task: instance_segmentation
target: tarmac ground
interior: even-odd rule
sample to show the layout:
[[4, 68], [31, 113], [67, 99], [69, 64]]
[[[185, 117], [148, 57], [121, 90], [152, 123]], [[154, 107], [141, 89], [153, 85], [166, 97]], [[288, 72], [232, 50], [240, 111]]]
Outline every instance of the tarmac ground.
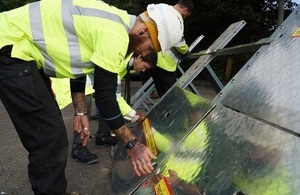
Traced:
[[[68, 183], [67, 191], [78, 191], [82, 195], [104, 195], [109, 194], [110, 188], [109, 175], [112, 162], [111, 151], [110, 147], [95, 148], [95, 138], [91, 138], [87, 148], [98, 156], [98, 161], [96, 164], [86, 165], [76, 162], [71, 158], [71, 146], [73, 134], [73, 106], [70, 105], [62, 110], [62, 115], [67, 129], [69, 145], [69, 157], [66, 169], [66, 175]], [[0, 150], [2, 157], [0, 160], [0, 195], [29, 195], [33, 194], [27, 175], [28, 154], [22, 145], [11, 121], [0, 100], [0, 112], [1, 116], [0, 125], [0, 131], [2, 136], [0, 138]], [[208, 82], [204, 81], [197, 81], [192, 81], [199, 91], [202, 97], [211, 100], [216, 94]], [[131, 90], [133, 95], [141, 86], [141, 81], [131, 81]], [[97, 121], [90, 121], [91, 134], [95, 134], [98, 128], [98, 124]], [[91, 115], [95, 110], [93, 106]]]

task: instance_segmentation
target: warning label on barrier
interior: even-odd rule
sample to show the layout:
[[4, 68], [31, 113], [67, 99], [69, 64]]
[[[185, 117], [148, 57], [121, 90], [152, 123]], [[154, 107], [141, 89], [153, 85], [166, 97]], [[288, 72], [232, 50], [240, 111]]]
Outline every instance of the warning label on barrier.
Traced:
[[163, 178], [159, 183], [154, 186], [155, 195], [171, 195], [173, 194], [165, 177], [163, 177]]
[[296, 37], [300, 37], [300, 27], [298, 27], [295, 32], [291, 35], [292, 38]]
[[154, 155], [157, 155], [158, 152], [156, 144], [153, 133], [151, 123], [149, 119], [147, 118], [142, 122], [142, 126], [145, 138], [146, 144], [146, 145], [151, 151]]

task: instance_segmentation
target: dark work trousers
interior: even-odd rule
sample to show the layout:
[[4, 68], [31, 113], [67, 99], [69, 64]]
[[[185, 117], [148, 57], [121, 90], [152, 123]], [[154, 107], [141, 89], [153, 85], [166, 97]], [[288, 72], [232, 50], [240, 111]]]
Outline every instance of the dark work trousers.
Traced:
[[[148, 68], [146, 71], [142, 72], [139, 73], [140, 79], [142, 83], [143, 86], [148, 80], [149, 80], [151, 76]], [[144, 90], [147, 91], [149, 87]]]
[[159, 67], [156, 67], [152, 69], [148, 69], [149, 72], [151, 77], [153, 78], [153, 81], [155, 85], [156, 90], [160, 98], [161, 97], [171, 88], [177, 79], [176, 70], [174, 72], [170, 72], [163, 69]]
[[68, 143], [66, 130], [61, 113], [49, 90], [45, 81], [37, 68], [35, 62], [28, 62], [18, 59], [10, 58], [2, 49], [0, 52], [0, 98], [10, 117], [23, 145], [29, 153], [28, 160], [29, 158], [28, 173], [29, 179], [33, 190], [35, 194], [51, 195], [60, 194], [66, 191], [67, 182], [65, 176], [65, 171], [68, 149]]

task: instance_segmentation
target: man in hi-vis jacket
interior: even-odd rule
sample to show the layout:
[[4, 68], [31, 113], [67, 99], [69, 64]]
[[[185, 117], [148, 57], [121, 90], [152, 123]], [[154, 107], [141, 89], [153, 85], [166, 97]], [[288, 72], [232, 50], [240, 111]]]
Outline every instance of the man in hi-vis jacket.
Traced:
[[[150, 52], [163, 52], [179, 42], [183, 35], [183, 23], [182, 16], [171, 6], [164, 4], [151, 4], [147, 6], [147, 10], [138, 16], [131, 15], [124, 11], [109, 5], [101, 1], [89, 0], [41, 0], [0, 14], [0, 98], [10, 116], [22, 143], [29, 153], [28, 175], [34, 194], [65, 194], [67, 183], [65, 175], [68, 147], [67, 132], [60, 111], [51, 93], [49, 77], [68, 78], [78, 78], [88, 74], [94, 73], [94, 84], [96, 104], [108, 125], [127, 149], [134, 171], [137, 176], [149, 174], [153, 169], [151, 160], [156, 158], [147, 147], [136, 140], [134, 135], [125, 124], [116, 99], [116, 92], [117, 76], [127, 65], [122, 61], [133, 52], [144, 55]], [[88, 118], [86, 114], [85, 96], [82, 87], [79, 85], [73, 88], [74, 122], [74, 128], [81, 136], [85, 146], [90, 134]]]

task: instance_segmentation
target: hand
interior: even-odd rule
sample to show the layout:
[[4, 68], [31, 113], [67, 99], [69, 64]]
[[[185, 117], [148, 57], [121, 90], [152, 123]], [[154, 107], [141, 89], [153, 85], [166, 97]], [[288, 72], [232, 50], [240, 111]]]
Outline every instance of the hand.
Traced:
[[170, 186], [175, 187], [179, 184], [181, 180], [180, 179], [177, 174], [174, 170], [169, 169], [168, 171], [170, 176], [166, 178], [168, 179], [167, 180]]
[[86, 146], [90, 136], [91, 135], [89, 129], [89, 120], [87, 115], [82, 115], [84, 116], [74, 116], [73, 127], [74, 131], [77, 131], [75, 132], [80, 133], [80, 138], [83, 139], [83, 143], [81, 144], [84, 146]]
[[[180, 183], [181, 180], [180, 179], [177, 175], [177, 173], [173, 170], [169, 169], [168, 171], [170, 176], [169, 177], [165, 177], [168, 183], [172, 188], [176, 186]], [[153, 176], [152, 181], [155, 185], [159, 183], [163, 178], [163, 177], [160, 173]]]
[[137, 122], [138, 123], [144, 120], [145, 118], [144, 114], [142, 113], [138, 113], [132, 118], [131, 122], [133, 123]]
[[152, 159], [156, 159], [156, 156], [144, 145], [138, 142], [137, 142], [135, 146], [131, 149], [129, 149], [127, 150], [130, 157], [130, 160], [134, 170], [137, 176], [147, 175], [147, 174], [151, 173], [154, 169], [151, 162]]
[[152, 177], [152, 181], [156, 186], [163, 178], [163, 176], [159, 173], [157, 174], [156, 174]]

